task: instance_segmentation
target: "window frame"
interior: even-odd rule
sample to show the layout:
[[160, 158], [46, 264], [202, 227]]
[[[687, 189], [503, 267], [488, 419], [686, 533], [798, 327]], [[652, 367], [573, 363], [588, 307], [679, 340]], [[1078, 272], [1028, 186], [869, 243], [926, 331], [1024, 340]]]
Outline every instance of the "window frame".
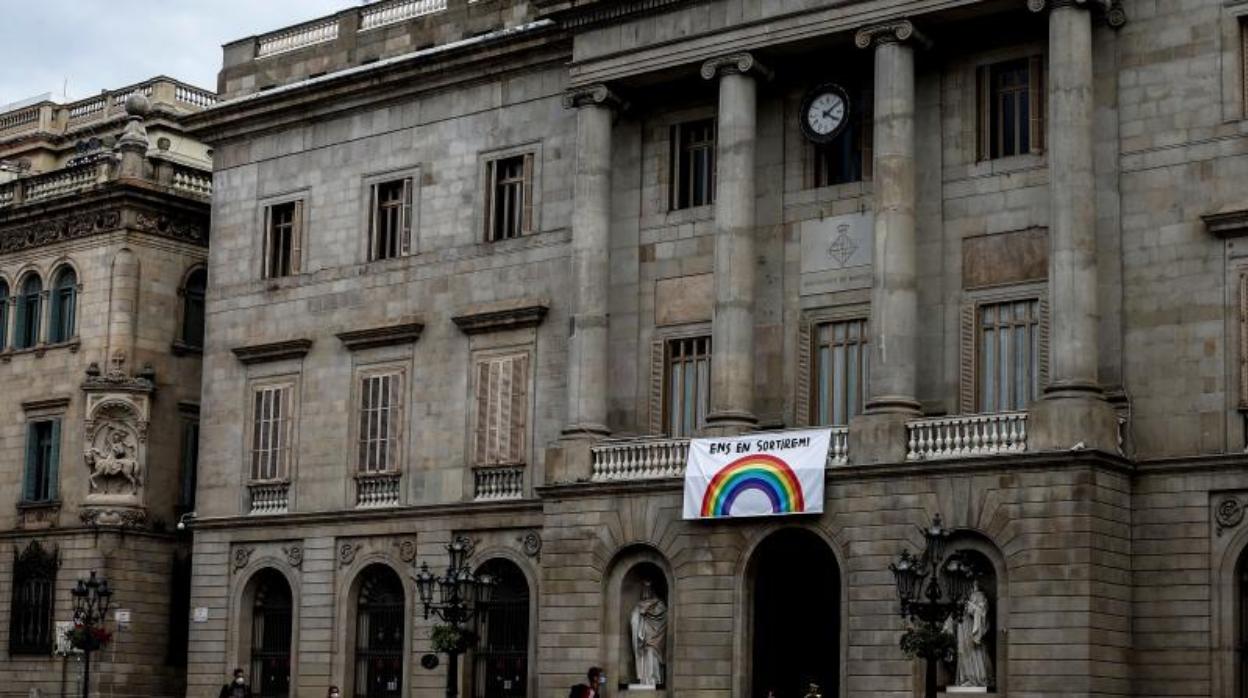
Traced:
[[[201, 264], [197, 264], [189, 269], [185, 274], [178, 290], [178, 294], [181, 300], [178, 333], [178, 338], [174, 344], [181, 350], [198, 350], [202, 351], [205, 338], [206, 320], [206, 296], [208, 284], [207, 267]], [[192, 318], [192, 303], [198, 298], [198, 317], [200, 321], [198, 328], [198, 343], [189, 331]], [[196, 293], [192, 289], [191, 281], [201, 274], [204, 280], [202, 290]]]
[[[24, 464], [20, 505], [25, 506], [44, 506], [53, 505], [59, 502], [59, 477], [61, 450], [63, 416], [58, 414], [30, 416], [26, 419]], [[45, 447], [40, 441], [44, 437], [35, 434], [46, 425], [48, 430], [45, 455], [40, 453]], [[41, 462], [41, 456], [46, 459]]]
[[[46, 293], [41, 275], [32, 270], [21, 277], [16, 296], [14, 330], [12, 344], [14, 350], [33, 349], [43, 344], [43, 327], [42, 318]], [[31, 294], [28, 289], [32, 282], [38, 283], [38, 290]]]
[[[672, 122], [668, 128], [668, 213], [714, 205], [717, 189], [717, 173], [718, 115], [713, 113], [709, 116], [684, 119]], [[696, 151], [705, 151], [707, 171], [706, 175], [705, 200], [700, 200], [693, 191], [694, 181], [685, 182], [683, 157]], [[710, 139], [699, 139], [690, 146], [687, 131], [702, 125], [710, 125]], [[692, 161], [688, 169], [688, 179], [696, 180], [695, 167]]]
[[[851, 99], [850, 113], [853, 118], [841, 134], [828, 143], [813, 143], [800, 134], [800, 126], [794, 125], [804, 145], [803, 152], [806, 162], [804, 182], [806, 189], [821, 189], [872, 181], [874, 164], [874, 89], [870, 83], [854, 82], [846, 87]], [[849, 136], [856, 142], [850, 147], [857, 151], [859, 162], [859, 175], [857, 179], [834, 181], [824, 179], [824, 169], [821, 165], [822, 155]], [[797, 101], [793, 109], [800, 109], [801, 101]], [[797, 119], [789, 119], [795, 123]]]
[[[260, 262], [259, 278], [270, 281], [297, 276], [304, 273], [308, 234], [308, 198], [305, 191], [267, 198], [260, 202], [259, 220], [261, 249], [258, 258]], [[273, 273], [273, 215], [275, 207], [292, 206], [291, 231], [289, 250], [289, 264], [284, 273]]]
[[[68, 264], [61, 264], [52, 275], [53, 282], [48, 290], [48, 311], [49, 317], [47, 333], [47, 344], [57, 344], [71, 342], [77, 338], [78, 329], [77, 325], [79, 297], [82, 286], [76, 269]], [[62, 284], [67, 275], [72, 275], [73, 283], [67, 286]]]
[[[825, 318], [809, 323], [809, 343], [810, 359], [809, 363], [808, 420], [810, 426], [828, 426], [841, 427], [848, 426], [853, 417], [864, 414], [869, 394], [868, 384], [870, 373], [870, 321], [867, 315], [860, 314], [849, 317]], [[835, 372], [829, 380], [828, 389], [830, 400], [840, 402], [843, 397], [845, 402], [846, 420], [838, 423], [833, 415], [827, 422], [820, 418], [819, 403], [821, 397], [822, 375], [819, 358], [821, 343], [820, 334], [825, 327], [832, 331], [836, 325], [856, 325], [859, 332], [856, 341], [845, 341], [838, 346], [857, 346], [857, 405], [850, 405], [855, 396], [847, 395], [841, 396], [835, 388]], [[833, 339], [828, 345], [834, 347], [839, 345]], [[849, 386], [845, 385], [846, 393], [850, 392]], [[834, 416], [836, 409], [834, 405], [831, 409]]]
[[[1028, 155], [1039, 155], [1045, 152], [1047, 109], [1047, 55], [1046, 51], [1027, 48], [1005, 55], [995, 56], [976, 65], [974, 78], [975, 92], [975, 105], [976, 161], [981, 162]], [[999, 153], [996, 149], [999, 144], [994, 137], [994, 107], [997, 102], [995, 71], [1014, 63], [1026, 63], [1028, 78], [1026, 88], [1029, 112], [1027, 121], [1028, 149], [1007, 153]]]
[[[38, 541], [32, 541], [22, 550], [15, 549], [12, 573], [12, 586], [10, 592], [9, 642], [8, 653], [12, 656], [50, 656], [56, 645], [55, 635], [57, 631], [55, 619], [57, 574], [60, 566], [59, 550], [54, 547], [46, 551]], [[32, 581], [42, 582], [44, 586], [44, 597], [48, 603], [46, 609], [37, 609], [37, 614], [43, 616], [43, 628], [38, 639], [27, 644], [18, 642], [19, 626], [18, 619], [27, 615], [32, 616], [30, 599], [18, 597], [24, 584]]]
[[[662, 338], [662, 392], [660, 425], [662, 434], [672, 438], [684, 438], [696, 436], [706, 425], [706, 418], [712, 409], [711, 401], [713, 349], [711, 332], [684, 334]], [[695, 372], [695, 395], [698, 403], [703, 403], [702, 414], [698, 415], [698, 404], [694, 408], [694, 424], [677, 434], [673, 420], [672, 403], [673, 346], [677, 344], [705, 342], [705, 351], [700, 354], [692, 354], [692, 359], [684, 359], [681, 363], [692, 363], [696, 370], [700, 364], [705, 364], [705, 391], [700, 390], [703, 386], [701, 376]]]
[[[468, 460], [474, 468], [517, 467], [528, 466], [531, 460], [534, 392], [533, 386], [535, 377], [534, 352], [530, 345], [498, 348], [474, 352], [470, 365], [471, 369], [469, 384], [470, 426], [468, 436]], [[491, 453], [498, 454], [497, 444], [493, 449], [488, 443], [483, 447], [480, 440], [488, 437], [489, 426], [482, 427], [482, 415], [496, 411], [489, 409], [489, 402], [482, 404], [481, 372], [483, 367], [503, 361], [513, 361], [524, 360], [524, 375], [520, 384], [523, 388], [523, 393], [518, 400], [513, 389], [508, 410], [509, 421], [515, 423], [514, 407], [520, 404], [522, 421], [518, 429], [514, 428], [508, 431], [519, 436], [519, 445], [510, 447], [505, 457], [490, 458]]]
[[[420, 167], [414, 166], [364, 175], [361, 180], [361, 223], [364, 233], [361, 237], [360, 258], [366, 264], [410, 256], [418, 253], [420, 178]], [[397, 183], [405, 183], [405, 196], [401, 197], [401, 222], [397, 254], [380, 258], [376, 253], [378, 193], [381, 187]]]
[[1051, 326], [1047, 283], [1031, 283], [967, 295], [961, 308], [960, 327], [960, 341], [959, 401], [962, 414], [996, 414], [1016, 411], [1010, 410], [990, 412], [981, 411], [981, 387], [982, 377], [980, 367], [981, 323], [981, 307], [1031, 300], [1037, 302], [1036, 370], [1037, 392], [1035, 399], [1040, 399], [1048, 382]]
[[[543, 143], [538, 140], [478, 153], [479, 186], [476, 242], [492, 245], [513, 241], [541, 232], [540, 216], [542, 197], [542, 185]], [[494, 234], [495, 219], [494, 215], [496, 162], [521, 156], [525, 158], [524, 163], [521, 220], [521, 229], [518, 235], [505, 238], [496, 238]]]
[[9, 321], [12, 314], [10, 306], [15, 304], [15, 297], [12, 293], [11, 286], [6, 278], [0, 277], [0, 352], [4, 352], [10, 349], [10, 342]]
[[[271, 377], [252, 381], [248, 388], [246, 410], [247, 418], [244, 447], [245, 480], [247, 485], [282, 483], [290, 483], [293, 479], [298, 453], [299, 409], [299, 382], [297, 377], [288, 375]], [[257, 397], [261, 392], [285, 389], [288, 397], [287, 412], [289, 417], [286, 427], [286, 457], [283, 468], [277, 468], [281, 471], [269, 477], [257, 477], [258, 471], [256, 458], [261, 449], [257, 449]]]
[[200, 435], [200, 419], [199, 404], [184, 402], [179, 404], [179, 489], [177, 509], [182, 513], [194, 511], [197, 489]]
[[[410, 386], [405, 363], [391, 362], [360, 367], [356, 370], [353, 379], [353, 393], [351, 419], [349, 456], [350, 468], [353, 477], [360, 478], [401, 474], [405, 470], [408, 432], [409, 403], [408, 392]], [[393, 443], [392, 461], [383, 469], [368, 469], [361, 461], [365, 382], [386, 376], [398, 381], [398, 387], [391, 389], [391, 396], [398, 402], [390, 408], [390, 424], [396, 432], [389, 440]]]

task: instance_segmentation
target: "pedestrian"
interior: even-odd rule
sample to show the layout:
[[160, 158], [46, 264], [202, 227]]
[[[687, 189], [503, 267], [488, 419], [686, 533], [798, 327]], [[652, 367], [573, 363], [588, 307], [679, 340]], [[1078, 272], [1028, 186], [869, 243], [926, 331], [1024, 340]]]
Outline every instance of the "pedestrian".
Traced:
[[602, 668], [594, 666], [590, 668], [587, 672], [588, 685], [584, 684], [577, 684], [573, 686], [569, 694], [569, 698], [602, 698], [604, 689], [608, 678]]
[[242, 668], [236, 668], [233, 673], [233, 679], [222, 686], [221, 690], [219, 694], [219, 698], [251, 698], [252, 695], [250, 687], [247, 683], [244, 672]]

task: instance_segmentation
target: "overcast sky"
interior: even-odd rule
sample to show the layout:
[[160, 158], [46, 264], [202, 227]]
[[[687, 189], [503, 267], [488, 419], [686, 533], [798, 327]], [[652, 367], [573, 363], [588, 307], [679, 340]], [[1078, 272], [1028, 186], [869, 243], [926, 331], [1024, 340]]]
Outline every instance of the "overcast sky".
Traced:
[[64, 91], [71, 100], [131, 84], [161, 73], [215, 91], [217, 73], [221, 66], [222, 43], [271, 30], [360, 4], [360, 0], [0, 0], [0, 106], [50, 91], [59, 102]]

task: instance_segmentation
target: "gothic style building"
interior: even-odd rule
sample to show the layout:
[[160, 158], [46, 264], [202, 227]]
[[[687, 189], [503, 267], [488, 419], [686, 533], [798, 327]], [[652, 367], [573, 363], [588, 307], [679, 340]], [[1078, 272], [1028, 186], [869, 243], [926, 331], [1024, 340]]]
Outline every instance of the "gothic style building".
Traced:
[[[1245, 696], [1248, 472], [1244, 452], [1248, 398], [1247, 115], [1243, 72], [1248, 3], [1088, 0], [384, 0], [225, 45], [218, 104], [188, 118], [191, 133], [214, 147], [215, 186], [188, 696], [211, 698], [230, 669], [244, 667], [258, 696], [320, 696], [333, 684], [355, 697], [441, 696], [447, 664], [422, 661], [433, 645], [414, 579], [422, 562], [441, 569], [450, 541], [467, 541], [471, 568], [502, 578], [458, 678], [466, 696], [561, 698], [591, 664], [606, 667], [608, 696], [735, 698], [802, 695], [811, 681], [827, 696], [916, 696], [923, 673], [897, 646], [903, 626], [889, 564], [938, 513], [955, 532], [948, 544], [978, 569], [989, 691], [1012, 696]], [[688, 521], [682, 514], [682, 477], [690, 438], [807, 427], [831, 429], [821, 514]]]
[[81, 690], [81, 655], [70, 650], [63, 633], [75, 613], [70, 588], [94, 570], [115, 588], [113, 607], [123, 612], [108, 649], [94, 657], [92, 688], [121, 695], [182, 696], [190, 584], [189, 537], [174, 532], [179, 515], [193, 508], [212, 158], [204, 145], [185, 135], [181, 120], [216, 100], [212, 94], [162, 76], [79, 101], [62, 104], [43, 99], [12, 106], [0, 113], [0, 390], [4, 404], [0, 415], [0, 595], [0, 641], [8, 642], [0, 666], [0, 693], [13, 696], [72, 695]]

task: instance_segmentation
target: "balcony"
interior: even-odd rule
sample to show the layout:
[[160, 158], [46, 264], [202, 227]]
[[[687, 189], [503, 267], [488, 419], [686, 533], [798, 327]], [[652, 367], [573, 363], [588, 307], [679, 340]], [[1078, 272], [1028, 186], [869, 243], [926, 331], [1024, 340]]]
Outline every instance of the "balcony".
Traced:
[[249, 514], [254, 515], [268, 515], [288, 513], [289, 482], [256, 482], [248, 485], [250, 497], [250, 507]]
[[148, 97], [155, 112], [189, 113], [214, 105], [218, 97], [212, 92], [165, 77], [158, 77], [149, 80], [65, 104], [44, 101], [23, 106], [0, 114], [0, 141], [36, 134], [62, 135], [87, 127], [93, 128], [102, 122], [125, 119], [125, 100], [130, 94], [138, 93]]
[[907, 423], [907, 461], [947, 459], [1023, 452], [1027, 450], [1027, 412], [1008, 412], [1004, 413], [965, 415], [952, 417], [913, 420]]
[[524, 466], [492, 466], [474, 468], [474, 501], [494, 501], [519, 499], [523, 497], [524, 489]]
[[[649, 437], [607, 439], [599, 442], [591, 448], [591, 480], [597, 482], [630, 481], [683, 477], [689, 448], [689, 438]], [[828, 467], [844, 466], [849, 462], [848, 427], [834, 427], [827, 462]]]
[[400, 504], [400, 489], [401, 475], [396, 472], [360, 474], [356, 476], [356, 507], [361, 509], [370, 508], [380, 508], [396, 506]]
[[[43, 173], [23, 177], [0, 185], [0, 209], [26, 204], [40, 203], [77, 194], [116, 180], [119, 176], [116, 155], [109, 151], [98, 151], [87, 156], [77, 164]], [[212, 173], [155, 156], [149, 156], [149, 168], [144, 178], [167, 187], [174, 193], [206, 201], [211, 198], [213, 183]]]

